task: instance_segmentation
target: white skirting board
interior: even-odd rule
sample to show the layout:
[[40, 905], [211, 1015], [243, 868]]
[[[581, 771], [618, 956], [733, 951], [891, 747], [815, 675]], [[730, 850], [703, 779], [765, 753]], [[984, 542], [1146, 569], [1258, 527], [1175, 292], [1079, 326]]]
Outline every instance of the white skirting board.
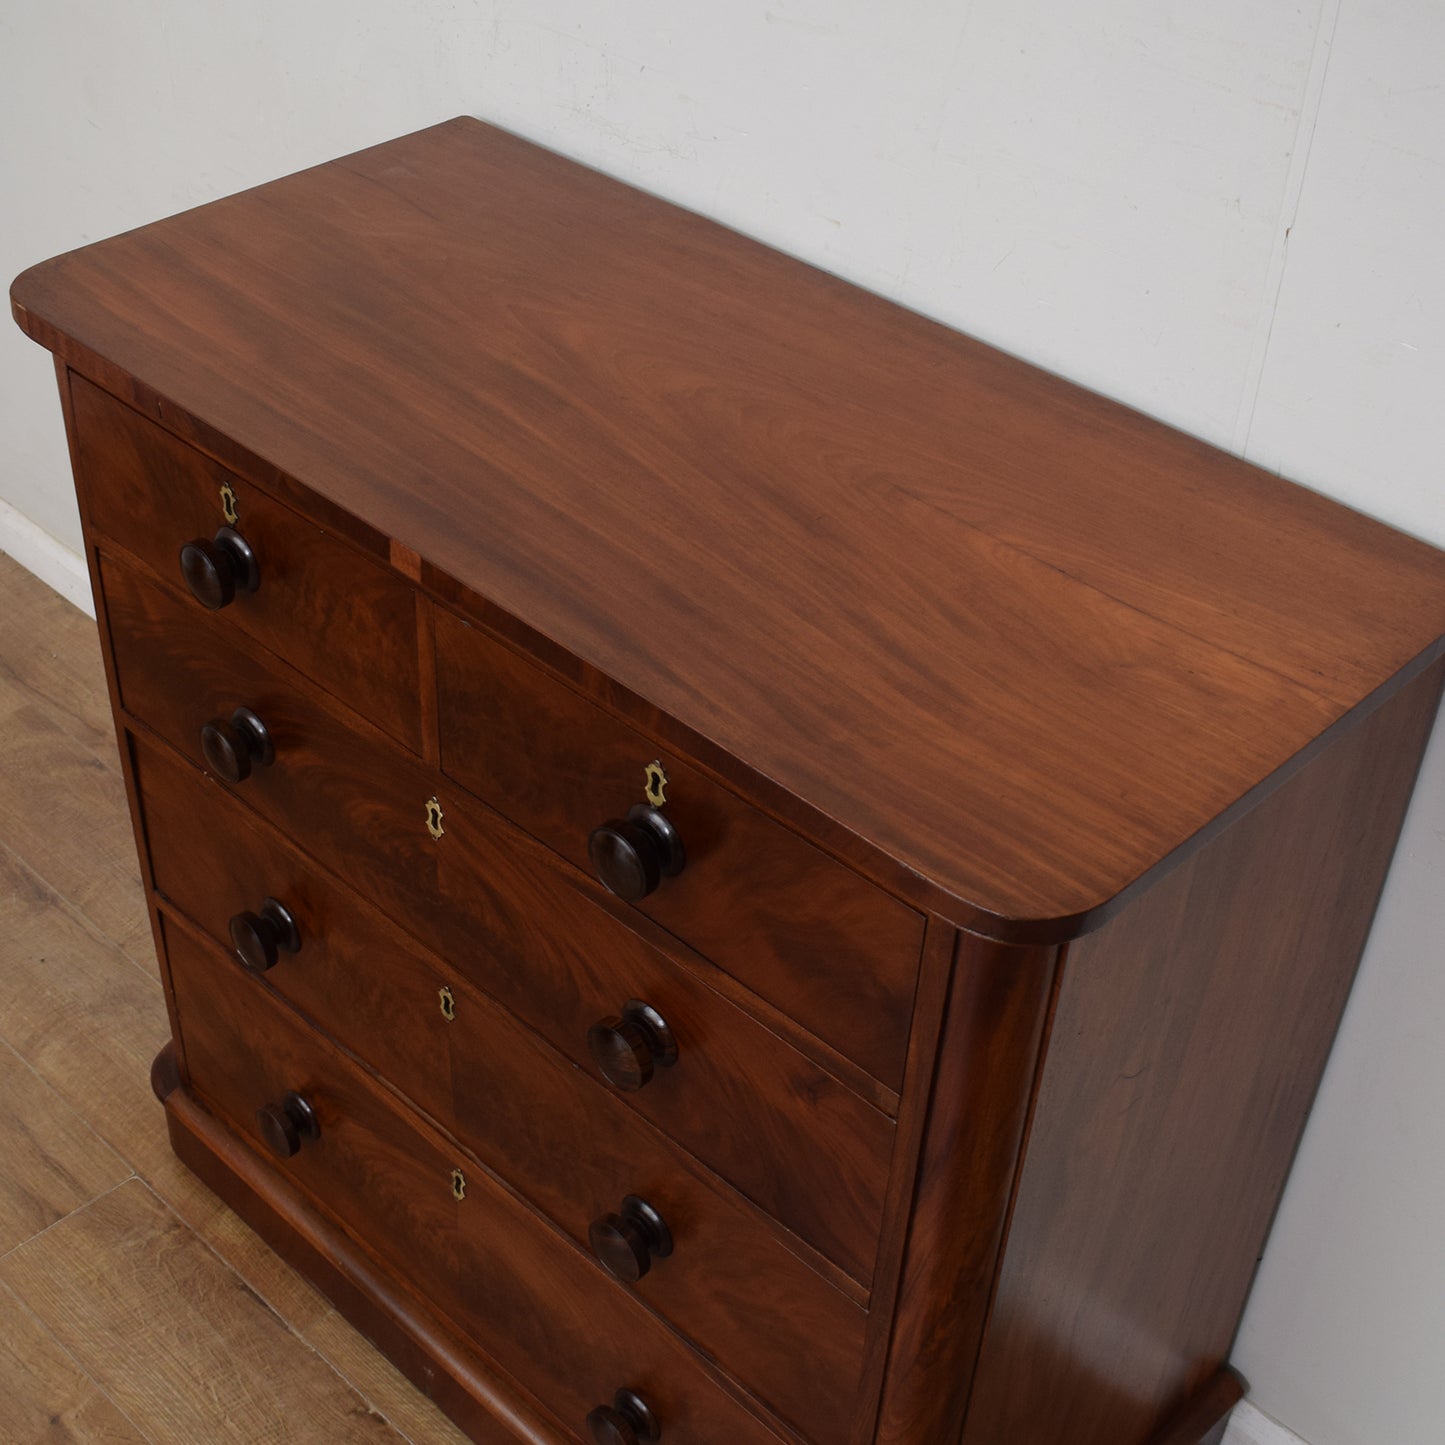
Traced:
[[1244, 1401], [1234, 1411], [1222, 1445], [1308, 1445], [1303, 1439], [1265, 1415], [1248, 1401]]
[[84, 559], [0, 498], [0, 549], [93, 618], [95, 614], [89, 576]]

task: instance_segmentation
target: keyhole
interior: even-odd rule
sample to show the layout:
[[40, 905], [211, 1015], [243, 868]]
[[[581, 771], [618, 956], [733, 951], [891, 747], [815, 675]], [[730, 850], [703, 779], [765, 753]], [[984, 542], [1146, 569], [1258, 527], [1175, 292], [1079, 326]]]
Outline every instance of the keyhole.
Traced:
[[459, 1168], [454, 1168], [451, 1175], [451, 1186], [454, 1199], [459, 1202], [465, 1199], [467, 1185], [463, 1171]]
[[220, 488], [220, 497], [223, 515], [227, 524], [234, 527], [239, 520], [236, 494], [228, 483], [223, 483]]
[[666, 803], [666, 790], [669, 780], [660, 760], [654, 760], [645, 766], [645, 797], [652, 806], [660, 808]]
[[426, 804], [426, 822], [429, 833], [433, 840], [439, 840], [445, 831], [442, 823], [443, 815], [443, 810], [437, 797], [433, 796]]
[[453, 1021], [456, 1015], [455, 1000], [450, 988], [443, 985], [438, 991], [440, 1009], [445, 1019]]

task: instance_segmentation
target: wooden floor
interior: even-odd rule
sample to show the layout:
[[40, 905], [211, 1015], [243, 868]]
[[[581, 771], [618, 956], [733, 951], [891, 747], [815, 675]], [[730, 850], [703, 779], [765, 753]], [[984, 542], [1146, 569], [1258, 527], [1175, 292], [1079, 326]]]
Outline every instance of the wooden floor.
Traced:
[[0, 1442], [28, 1442], [305, 1442], [460, 1442], [463, 1436], [173, 1158], [148, 1080], [150, 1061], [168, 1034], [93, 622], [0, 553]]

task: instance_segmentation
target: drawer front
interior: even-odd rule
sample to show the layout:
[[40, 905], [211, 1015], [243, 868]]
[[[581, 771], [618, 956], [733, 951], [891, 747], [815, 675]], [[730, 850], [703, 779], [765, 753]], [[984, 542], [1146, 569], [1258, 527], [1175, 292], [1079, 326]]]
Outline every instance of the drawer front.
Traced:
[[618, 1211], [626, 1196], [639, 1196], [659, 1211], [675, 1247], [634, 1284], [635, 1291], [782, 1415], [818, 1440], [845, 1440], [862, 1361], [865, 1313], [780, 1242], [777, 1228], [669, 1143], [647, 1123], [357, 897], [330, 880], [216, 785], [158, 745], [135, 742], [135, 754], [155, 887], [224, 947], [230, 918], [275, 897], [294, 918], [301, 946], [294, 954], [279, 949], [265, 980], [452, 1132], [458, 1140], [587, 1248], [590, 1223]]
[[683, 841], [686, 866], [638, 903], [637, 907], [887, 1085], [900, 1088], [923, 932], [922, 917], [474, 627], [437, 609], [437, 650], [439, 713], [443, 769], [532, 834], [590, 873], [588, 838], [594, 828], [644, 801], [647, 764], [658, 759], [667, 775], [664, 811]]
[[264, 1153], [256, 1112], [295, 1091], [314, 1108], [320, 1137], [302, 1141], [298, 1154], [275, 1165], [367, 1244], [580, 1435], [588, 1412], [623, 1386], [638, 1390], [658, 1413], [666, 1438], [724, 1445], [777, 1441], [775, 1433], [732, 1398], [674, 1333], [497, 1182], [257, 985], [224, 955], [204, 952], [172, 924], [166, 937], [189, 1083], [197, 1097]]
[[[102, 569], [122, 702], [191, 760], [201, 763], [199, 728], [244, 703], [268, 722], [276, 760], [229, 789], [352, 885], [590, 1073], [588, 1030], [636, 998], [656, 1008], [676, 1034], [679, 1061], [622, 1099], [865, 1286], [871, 1279], [894, 1133], [891, 1120], [703, 982], [695, 971], [654, 948], [587, 896], [587, 885], [486, 808], [358, 722], [348, 719], [282, 666], [212, 634], [215, 620], [192, 616], [184, 603], [124, 566], [105, 560]], [[441, 838], [432, 840], [426, 825], [426, 801], [439, 797]]]
[[217, 615], [286, 658], [414, 751], [421, 743], [417, 592], [409, 583], [275, 501], [96, 387], [73, 375], [72, 388], [78, 455], [78, 484], [91, 525], [148, 564], [163, 578], [184, 586], [179, 564], [180, 548], [195, 538], [211, 539], [223, 522], [221, 487], [230, 487], [238, 509], [237, 527], [255, 553], [261, 582], [253, 593], [239, 592]]

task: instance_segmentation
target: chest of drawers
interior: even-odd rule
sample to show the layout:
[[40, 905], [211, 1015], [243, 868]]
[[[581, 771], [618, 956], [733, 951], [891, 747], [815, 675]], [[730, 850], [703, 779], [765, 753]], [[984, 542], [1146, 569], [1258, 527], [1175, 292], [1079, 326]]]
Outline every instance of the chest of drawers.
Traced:
[[1216, 1440], [1243, 1385], [1226, 1364], [1234, 1329], [1366, 936], [1441, 692], [1445, 559], [1426, 546], [699, 219], [472, 120], [458, 120], [44, 263], [14, 283], [16, 320], [55, 354], [113, 698], [174, 1032], [154, 1071], [176, 1152], [481, 1441], [832, 1445], [1199, 1445]]

